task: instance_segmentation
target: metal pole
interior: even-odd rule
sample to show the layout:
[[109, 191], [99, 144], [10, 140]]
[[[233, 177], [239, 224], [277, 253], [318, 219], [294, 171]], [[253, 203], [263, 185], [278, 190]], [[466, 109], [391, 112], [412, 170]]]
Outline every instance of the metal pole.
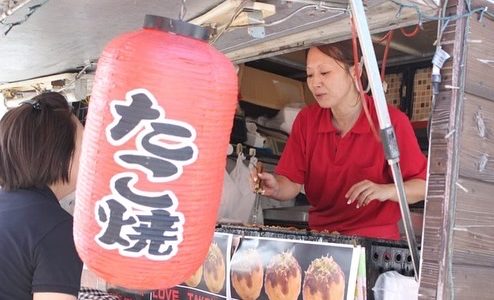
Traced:
[[361, 48], [366, 69], [376, 108], [380, 129], [381, 137], [387, 161], [391, 168], [393, 177], [397, 191], [401, 214], [415, 272], [415, 279], [418, 280], [419, 276], [419, 256], [417, 244], [411, 221], [409, 208], [407, 203], [403, 180], [399, 164], [399, 151], [395, 134], [389, 116], [387, 105], [376, 58], [368, 26], [363, 4], [361, 0], [350, 0], [352, 13], [360, 42]]

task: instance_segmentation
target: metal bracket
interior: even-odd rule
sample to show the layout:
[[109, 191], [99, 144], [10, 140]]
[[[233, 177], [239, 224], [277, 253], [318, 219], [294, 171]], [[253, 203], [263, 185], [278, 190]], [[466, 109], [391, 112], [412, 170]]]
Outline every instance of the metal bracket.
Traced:
[[[263, 15], [262, 11], [253, 9], [254, 10], [248, 10], [244, 9], [244, 12], [246, 12], [248, 17], [249, 24], [256, 24], [263, 23]], [[266, 37], [265, 36], [265, 29], [263, 25], [260, 26], [252, 25], [248, 27], [248, 34], [254, 38], [258, 38], [258, 39]]]
[[146, 15], [143, 28], [148, 29], [153, 29], [165, 31], [175, 33], [179, 35], [191, 37], [200, 40], [206, 41], [210, 37], [210, 32], [208, 28], [203, 27], [186, 22], [182, 21], [159, 16], [153, 15]]

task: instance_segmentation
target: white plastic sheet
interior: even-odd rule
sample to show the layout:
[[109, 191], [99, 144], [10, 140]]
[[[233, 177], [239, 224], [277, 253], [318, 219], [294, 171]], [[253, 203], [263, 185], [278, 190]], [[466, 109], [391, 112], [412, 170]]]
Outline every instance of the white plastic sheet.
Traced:
[[390, 271], [380, 274], [373, 288], [374, 296], [375, 300], [414, 300], [418, 299], [418, 290], [419, 286], [417, 281], [412, 277], [405, 276], [395, 271]]
[[229, 175], [225, 170], [225, 176], [221, 204], [218, 217], [218, 221], [223, 222], [231, 222], [248, 223], [255, 199], [255, 194], [251, 190], [249, 183], [250, 172], [248, 167], [244, 163], [245, 157], [241, 152], [237, 159], [236, 164]]

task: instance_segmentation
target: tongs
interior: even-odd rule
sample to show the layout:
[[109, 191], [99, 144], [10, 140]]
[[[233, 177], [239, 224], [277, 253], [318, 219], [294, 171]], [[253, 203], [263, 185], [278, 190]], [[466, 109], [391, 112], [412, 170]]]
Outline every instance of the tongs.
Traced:
[[[260, 196], [263, 192], [262, 184], [262, 180], [258, 177], [257, 176], [257, 181], [255, 182], [254, 191], [256, 193], [255, 200], [251, 215], [251, 224], [257, 225], [259, 222], [258, 223], [258, 218], [260, 206]], [[256, 170], [256, 175], [263, 172], [263, 165], [261, 162], [257, 161], [255, 166]]]

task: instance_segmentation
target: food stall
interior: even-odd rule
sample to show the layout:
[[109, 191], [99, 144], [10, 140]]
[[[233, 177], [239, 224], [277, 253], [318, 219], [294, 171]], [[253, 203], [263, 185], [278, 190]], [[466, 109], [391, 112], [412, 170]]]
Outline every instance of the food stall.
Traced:
[[[420, 251], [420, 268], [416, 271], [404, 231], [402, 241], [396, 242], [314, 232], [307, 229], [307, 205], [302, 195], [287, 207], [264, 204], [264, 226], [223, 222], [217, 224], [214, 238], [201, 269], [188, 280], [174, 288], [137, 293], [120, 287], [107, 286], [91, 276], [95, 287], [113, 289], [123, 299], [274, 299], [276, 280], [267, 280], [275, 267], [270, 262], [285, 261], [292, 262], [294, 278], [286, 287], [301, 300], [316, 262], [330, 264], [337, 274], [331, 278], [345, 278], [343, 287], [333, 282], [320, 283], [317, 287], [340, 291], [342, 299], [373, 299], [373, 289], [380, 274], [393, 270], [412, 278], [417, 274], [419, 299], [490, 299], [489, 280], [494, 274], [494, 258], [491, 229], [494, 212], [488, 193], [492, 190], [493, 174], [492, 159], [494, 148], [490, 134], [493, 127], [493, 15], [494, 7], [491, 1], [439, 1], [431, 0], [397, 1], [365, 0], [365, 15], [380, 66], [386, 70], [386, 100], [408, 114], [429, 160], [427, 195], [423, 207], [411, 207], [412, 224]], [[288, 134], [281, 125], [299, 108], [313, 100], [305, 84], [304, 51], [313, 44], [344, 42], [352, 36], [349, 15], [352, 11], [348, 1], [275, 0], [257, 1], [228, 0], [134, 1], [127, 0], [77, 1], [5, 0], [0, 2], [0, 19], [3, 36], [0, 40], [0, 87], [2, 100], [0, 111], [4, 111], [44, 90], [62, 91], [76, 109], [81, 120], [85, 121], [98, 59], [105, 45], [115, 36], [140, 28], [145, 14], [153, 14], [181, 20], [213, 29], [208, 42], [238, 66], [240, 90], [239, 127], [234, 127], [232, 133], [250, 133], [250, 140], [231, 141], [234, 147], [239, 142], [244, 144], [227, 157], [231, 168], [240, 152], [274, 166]], [[269, 116], [272, 120], [281, 110], [286, 114], [279, 128], [273, 128], [270, 123], [259, 124], [253, 131], [243, 127], [246, 115], [252, 119]], [[448, 54], [440, 68], [434, 68], [432, 60], [439, 47]], [[242, 278], [241, 268], [248, 268], [251, 278]], [[243, 286], [249, 280], [257, 283], [256, 288]], [[244, 256], [256, 264], [247, 264], [240, 260]], [[386, 34], [392, 30], [396, 32], [393, 40]], [[255, 155], [248, 148], [256, 148]]]

